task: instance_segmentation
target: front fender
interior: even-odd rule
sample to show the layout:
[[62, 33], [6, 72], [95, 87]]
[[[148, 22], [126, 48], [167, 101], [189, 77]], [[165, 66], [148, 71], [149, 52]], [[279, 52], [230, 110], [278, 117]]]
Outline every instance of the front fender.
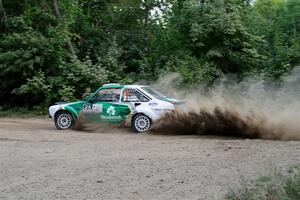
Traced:
[[54, 117], [57, 111], [62, 110], [66, 110], [70, 112], [76, 121], [77, 118], [78, 120], [78, 115], [77, 111], [73, 108], [69, 106], [61, 104], [60, 105], [56, 105], [50, 106], [48, 110], [49, 110], [49, 116], [54, 119]]
[[48, 110], [49, 112], [49, 116], [54, 119], [55, 114], [57, 111], [63, 109], [61, 107], [63, 106], [60, 105], [52, 105], [54, 106], [50, 106]]
[[78, 115], [77, 111], [73, 108], [69, 106], [64, 106], [64, 110], [66, 110], [70, 112], [76, 120], [77, 120], [79, 116]]

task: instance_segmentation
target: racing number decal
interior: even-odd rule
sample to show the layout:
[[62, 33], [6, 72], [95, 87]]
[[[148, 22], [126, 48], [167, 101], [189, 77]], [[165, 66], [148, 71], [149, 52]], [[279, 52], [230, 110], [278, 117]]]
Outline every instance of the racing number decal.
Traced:
[[102, 113], [103, 112], [103, 108], [102, 104], [93, 104], [92, 109], [94, 112], [98, 113]]
[[103, 111], [103, 106], [100, 104], [84, 104], [83, 107], [83, 112], [88, 113], [102, 113]]
[[83, 112], [88, 112], [92, 111], [92, 105], [90, 104], [83, 104]]

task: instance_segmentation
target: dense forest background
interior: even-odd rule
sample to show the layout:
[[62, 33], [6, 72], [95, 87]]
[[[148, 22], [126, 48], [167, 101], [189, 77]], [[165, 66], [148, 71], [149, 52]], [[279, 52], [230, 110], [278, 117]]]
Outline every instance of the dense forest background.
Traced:
[[154, 80], [164, 73], [176, 72], [182, 77], [181, 85], [200, 84], [209, 86], [214, 80], [229, 74], [235, 74], [239, 79], [259, 74], [276, 81], [283, 81], [289, 72], [300, 63], [300, 0], [294, 0], [131, 0], [0, 0], [0, 107], [27, 107], [38, 106], [45, 107], [58, 100], [66, 101], [79, 99], [84, 95], [89, 93], [104, 83], [110, 82], [131, 83], [141, 80]]

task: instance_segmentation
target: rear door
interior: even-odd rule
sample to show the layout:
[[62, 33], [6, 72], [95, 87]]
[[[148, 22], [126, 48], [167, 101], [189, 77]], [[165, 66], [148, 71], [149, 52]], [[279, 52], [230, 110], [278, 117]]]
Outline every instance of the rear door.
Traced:
[[142, 105], [147, 105], [150, 100], [151, 99], [137, 89], [133, 88], [124, 88], [123, 92], [122, 93], [121, 102], [122, 102], [129, 105], [134, 108], [134, 107]]

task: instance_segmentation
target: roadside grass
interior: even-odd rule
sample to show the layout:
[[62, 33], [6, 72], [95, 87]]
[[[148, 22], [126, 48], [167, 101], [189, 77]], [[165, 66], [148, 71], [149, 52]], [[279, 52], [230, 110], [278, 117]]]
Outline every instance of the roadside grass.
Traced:
[[232, 190], [226, 195], [225, 199], [228, 200], [300, 200], [300, 164], [299, 166], [291, 167], [288, 171], [284, 173], [278, 170], [274, 170], [272, 174], [268, 176], [260, 176], [257, 180], [253, 181], [248, 181], [242, 180], [240, 188]]
[[42, 117], [47, 116], [47, 110], [40, 107], [28, 108], [20, 107], [22, 108], [4, 108], [0, 107], [0, 118], [6, 117], [19, 118], [30, 118], [34, 117], [34, 118], [38, 117]]

